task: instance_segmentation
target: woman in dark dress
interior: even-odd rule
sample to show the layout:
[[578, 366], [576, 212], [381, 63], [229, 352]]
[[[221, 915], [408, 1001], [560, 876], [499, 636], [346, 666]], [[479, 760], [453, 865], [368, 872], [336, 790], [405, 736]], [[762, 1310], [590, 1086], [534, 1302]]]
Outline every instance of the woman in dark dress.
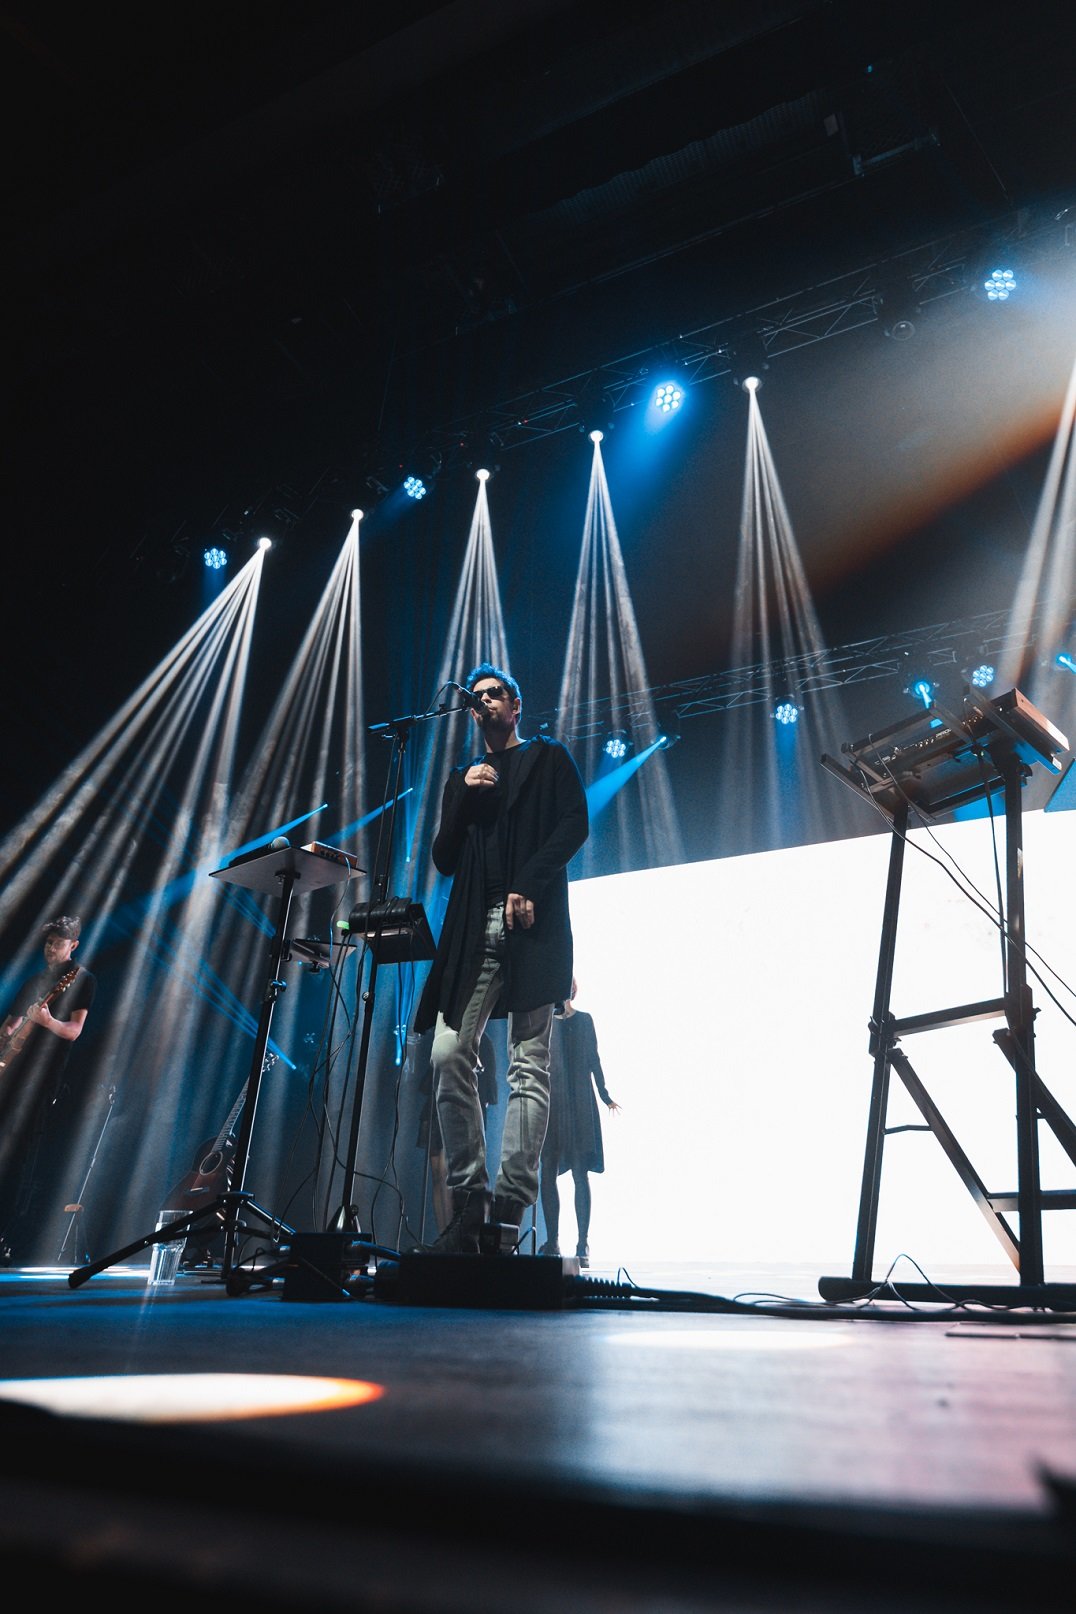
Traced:
[[573, 977], [570, 999], [554, 1017], [551, 1044], [551, 1093], [549, 1123], [541, 1157], [541, 1203], [547, 1238], [538, 1253], [559, 1256], [559, 1175], [571, 1171], [574, 1183], [574, 1199], [577, 1228], [577, 1256], [582, 1267], [589, 1266], [589, 1227], [591, 1212], [590, 1173], [604, 1173], [604, 1148], [597, 1098], [613, 1113], [621, 1109], [607, 1091], [592, 1016], [573, 1007], [578, 985]]

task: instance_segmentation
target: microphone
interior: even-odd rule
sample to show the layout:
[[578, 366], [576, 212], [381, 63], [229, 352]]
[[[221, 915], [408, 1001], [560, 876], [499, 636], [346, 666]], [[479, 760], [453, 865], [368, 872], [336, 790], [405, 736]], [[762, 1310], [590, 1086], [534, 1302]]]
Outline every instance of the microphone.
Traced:
[[455, 682], [450, 682], [449, 687], [458, 692], [465, 704], [472, 710], [481, 715], [485, 714], [485, 707], [477, 695]]

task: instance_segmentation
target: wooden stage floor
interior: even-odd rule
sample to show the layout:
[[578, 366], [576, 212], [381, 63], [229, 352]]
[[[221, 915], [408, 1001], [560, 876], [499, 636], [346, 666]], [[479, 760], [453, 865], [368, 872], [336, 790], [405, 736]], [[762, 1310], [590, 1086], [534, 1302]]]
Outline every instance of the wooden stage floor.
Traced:
[[5, 1427], [0, 1538], [8, 1568], [58, 1596], [117, 1595], [168, 1611], [209, 1595], [217, 1608], [524, 1611], [1071, 1608], [1076, 1600], [1076, 1318], [1064, 1311], [953, 1309], [934, 1304], [824, 1305], [816, 1271], [682, 1266], [560, 1275], [534, 1304], [418, 1304], [386, 1261], [372, 1291], [326, 1301], [295, 1299], [278, 1279], [229, 1294], [217, 1274], [181, 1274], [174, 1288], [150, 1290], [138, 1261], [108, 1268], [73, 1289], [64, 1270], [0, 1272], [0, 1417]]

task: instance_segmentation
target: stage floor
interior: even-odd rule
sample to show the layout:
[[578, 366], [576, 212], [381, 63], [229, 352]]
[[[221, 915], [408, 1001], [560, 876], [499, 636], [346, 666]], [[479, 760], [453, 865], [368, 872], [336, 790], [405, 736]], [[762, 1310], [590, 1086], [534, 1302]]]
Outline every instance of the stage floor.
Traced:
[[[60, 1595], [141, 1593], [166, 1609], [207, 1593], [236, 1607], [506, 1610], [1071, 1608], [1076, 1577], [1076, 1318], [1063, 1311], [948, 1310], [940, 1305], [827, 1306], [818, 1299], [818, 1278], [841, 1270], [828, 1261], [814, 1270], [689, 1265], [565, 1275], [533, 1305], [401, 1303], [385, 1262], [373, 1294], [326, 1301], [292, 1300], [280, 1281], [231, 1295], [216, 1274], [181, 1274], [173, 1289], [149, 1289], [144, 1265], [110, 1267], [73, 1289], [64, 1270], [0, 1273], [0, 1411], [6, 1430], [0, 1534], [8, 1563]], [[945, 1277], [972, 1285], [985, 1275], [964, 1270]]]

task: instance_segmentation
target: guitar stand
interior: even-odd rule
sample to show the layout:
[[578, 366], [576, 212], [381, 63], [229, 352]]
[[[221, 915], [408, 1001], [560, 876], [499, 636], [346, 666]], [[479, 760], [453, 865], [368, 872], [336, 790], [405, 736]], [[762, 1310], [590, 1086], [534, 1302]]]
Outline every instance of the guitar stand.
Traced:
[[257, 1203], [244, 1186], [259, 1092], [274, 1009], [286, 986], [281, 974], [287, 954], [287, 929], [295, 886], [301, 881], [305, 891], [343, 882], [359, 872], [349, 857], [330, 848], [286, 848], [242, 856], [224, 869], [211, 871], [211, 876], [261, 892], [279, 894], [278, 917], [272, 945], [269, 977], [265, 987], [232, 1169], [232, 1187], [196, 1211], [180, 1216], [99, 1260], [72, 1270], [68, 1277], [69, 1286], [76, 1289], [98, 1273], [154, 1245], [175, 1242], [197, 1230], [212, 1226], [214, 1236], [224, 1230], [224, 1249], [220, 1277], [230, 1293], [239, 1292], [230, 1283], [238, 1267], [237, 1252], [243, 1238], [260, 1233], [278, 1244], [282, 1235], [291, 1236], [295, 1230]]
[[[1045, 1121], [1076, 1166], [1076, 1127], [1036, 1073], [1034, 1055], [1034, 1008], [1027, 978], [1024, 925], [1021, 790], [1030, 770], [1023, 756], [1057, 767], [1054, 746], [1068, 744], [1016, 691], [996, 702], [985, 731], [971, 737], [955, 718], [936, 740], [932, 759], [918, 745], [907, 748], [915, 761], [905, 789], [899, 777], [901, 749], [893, 750], [879, 768], [877, 742], [898, 731], [900, 724], [863, 744], [863, 760], [848, 771], [824, 755], [823, 765], [881, 805], [894, 826], [869, 1044], [874, 1066], [852, 1276], [820, 1278], [818, 1291], [826, 1301], [863, 1298], [967, 1302], [1076, 1311], [1076, 1284], [1046, 1283], [1044, 1277], [1041, 1217], [1044, 1210], [1076, 1208], [1076, 1190], [1042, 1190], [1039, 1171], [1038, 1122]], [[1003, 993], [999, 997], [899, 1019], [892, 1015], [890, 1005], [903, 861], [911, 805], [915, 804], [927, 819], [990, 793], [1000, 784], [1004, 793], [1006, 837], [1006, 898]], [[900, 1284], [898, 1291], [872, 1276], [885, 1137], [906, 1129], [932, 1132], [1018, 1274], [1017, 1284]], [[998, 1193], [987, 1189], [899, 1044], [911, 1034], [1001, 1017], [1006, 1025], [992, 1035], [1012, 1069], [1015, 1083], [1017, 1190]], [[889, 1076], [894, 1069], [923, 1118], [921, 1126], [888, 1127]], [[1002, 1212], [1018, 1213], [1019, 1235], [1008, 1224]], [[931, 766], [941, 774], [941, 791], [932, 793]]]

